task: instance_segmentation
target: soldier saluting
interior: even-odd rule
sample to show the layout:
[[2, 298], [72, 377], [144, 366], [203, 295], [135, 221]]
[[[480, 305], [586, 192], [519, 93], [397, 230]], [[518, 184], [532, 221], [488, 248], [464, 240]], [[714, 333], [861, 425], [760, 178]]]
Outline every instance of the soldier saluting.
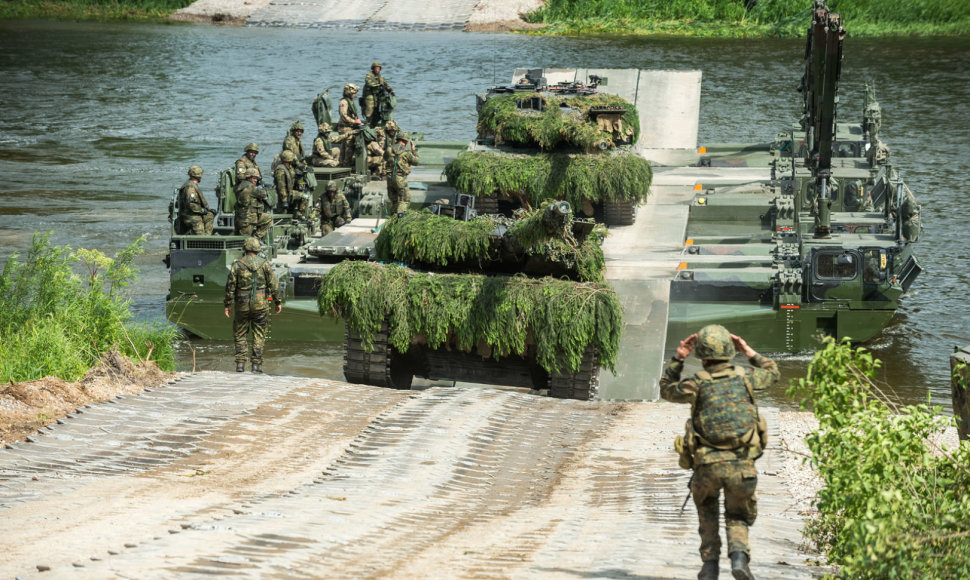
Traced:
[[[681, 454], [681, 466], [695, 470], [690, 487], [698, 514], [703, 565], [698, 580], [717, 580], [721, 542], [718, 531], [720, 489], [725, 489], [725, 525], [733, 577], [737, 580], [754, 580], [749, 567], [748, 527], [754, 523], [757, 515], [756, 485], [757, 474], [754, 462], [761, 454], [766, 443], [764, 419], [759, 414], [753, 391], [764, 389], [779, 379], [780, 374], [775, 362], [757, 353], [739, 336], [730, 334], [722, 325], [709, 325], [680, 342], [660, 381], [661, 397], [668, 401], [691, 403], [691, 415], [684, 438], [674, 442]], [[684, 361], [692, 352], [703, 361], [703, 370], [689, 378], [681, 380]], [[739, 349], [755, 368], [746, 368], [730, 364], [736, 353]]]

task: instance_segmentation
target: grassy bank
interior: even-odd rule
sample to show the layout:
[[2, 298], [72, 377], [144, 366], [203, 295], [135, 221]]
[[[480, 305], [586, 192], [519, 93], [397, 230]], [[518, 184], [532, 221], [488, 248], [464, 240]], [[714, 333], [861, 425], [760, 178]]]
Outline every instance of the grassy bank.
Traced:
[[134, 322], [130, 310], [130, 299], [127, 289], [137, 273], [132, 261], [142, 250], [143, 239], [139, 239], [112, 259], [98, 251], [54, 246], [49, 243], [48, 236], [36, 236], [25, 257], [11, 256], [0, 273], [0, 383], [26, 381], [53, 375], [66, 380], [76, 380], [101, 360], [105, 352], [116, 351], [137, 361], [153, 360], [164, 370], [174, 370], [174, 349], [175, 329], [169, 325], [147, 325]]
[[169, 16], [175, 11], [191, 4], [193, 0], [123, 0], [114, 2], [94, 0], [20, 0], [18, 1], [0, 2], [0, 19], [37, 19], [118, 22], [169, 22]]
[[[568, 35], [666, 35], [704, 37], [803, 37], [810, 21], [812, 2], [807, 0], [548, 0], [546, 6], [526, 17], [526, 21], [548, 25], [533, 33]], [[970, 35], [970, 2], [960, 0], [828, 0], [829, 9], [842, 15], [844, 26], [855, 36]]]

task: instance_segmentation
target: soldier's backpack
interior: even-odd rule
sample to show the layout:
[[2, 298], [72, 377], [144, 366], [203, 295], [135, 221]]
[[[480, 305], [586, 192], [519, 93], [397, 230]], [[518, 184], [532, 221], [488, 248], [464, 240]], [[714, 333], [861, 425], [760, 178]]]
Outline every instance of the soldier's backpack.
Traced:
[[328, 92], [326, 90], [316, 96], [312, 104], [312, 111], [316, 122], [318, 126], [324, 123], [331, 124], [332, 122], [332, 118], [331, 114], [332, 106]]
[[763, 418], [760, 414], [749, 382], [745, 378], [745, 371], [743, 367], [733, 367], [712, 373], [700, 370], [695, 376], [699, 379], [697, 397], [692, 407], [691, 424], [698, 443], [715, 449], [730, 450], [759, 445], [763, 449], [767, 443], [765, 435], [766, 426]]

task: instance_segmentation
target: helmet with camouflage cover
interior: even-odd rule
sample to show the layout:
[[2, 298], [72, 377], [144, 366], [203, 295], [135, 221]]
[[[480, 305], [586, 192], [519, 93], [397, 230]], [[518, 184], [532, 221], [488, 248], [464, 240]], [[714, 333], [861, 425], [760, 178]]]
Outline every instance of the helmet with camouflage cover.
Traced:
[[302, 123], [299, 121], [295, 121], [290, 127], [290, 132], [297, 131], [297, 130], [302, 131], [304, 131], [304, 127]]
[[399, 132], [396, 136], [396, 140], [399, 141], [408, 141], [409, 139], [409, 134], [405, 132]]
[[201, 178], [203, 174], [203, 170], [200, 166], [192, 165], [188, 170], [188, 176], [190, 177]]
[[295, 155], [292, 151], [286, 150], [281, 153], [280, 157], [283, 162], [291, 162], [295, 161]]
[[343, 94], [346, 96], [359, 92], [359, 88], [356, 84], [348, 83], [343, 88]]
[[378, 126], [375, 130], [375, 133], [380, 137], [381, 137], [385, 136], [385, 132], [383, 128], [379, 127]]
[[248, 237], [244, 243], [243, 248], [245, 252], [251, 252], [256, 253], [260, 251], [261, 246], [259, 240], [255, 237]]
[[330, 191], [336, 192], [337, 190], [337, 185], [335, 181], [331, 180], [327, 182], [326, 187], [326, 191], [328, 192], [332, 192]]
[[382, 63], [378, 61], [372, 62], [371, 69], [382, 67]]
[[321, 133], [329, 133], [331, 130], [331, 125], [328, 123], [322, 123], [318, 125], [318, 131]]
[[387, 122], [384, 128], [387, 133], [394, 133], [398, 131], [399, 127], [395, 121], [392, 120]]
[[247, 169], [243, 175], [244, 179], [248, 179], [256, 177], [259, 177], [259, 172], [256, 168], [252, 167]]
[[696, 345], [694, 353], [697, 358], [704, 360], [729, 360], [733, 358], [736, 353], [733, 340], [728, 330], [724, 327], [720, 325], [708, 325], [701, 329], [697, 334]]
[[245, 145], [244, 151], [247, 152], [252, 151], [256, 153], [260, 152], [259, 151], [259, 147], [258, 144], [254, 142], [250, 142]]

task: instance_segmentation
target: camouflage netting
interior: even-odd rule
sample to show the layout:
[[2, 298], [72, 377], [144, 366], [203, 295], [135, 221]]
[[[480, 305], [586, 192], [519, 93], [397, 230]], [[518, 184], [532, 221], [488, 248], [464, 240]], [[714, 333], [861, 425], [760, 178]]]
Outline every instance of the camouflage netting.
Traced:
[[540, 154], [530, 155], [489, 152], [464, 152], [447, 164], [445, 170], [448, 182], [462, 193], [483, 197], [511, 197], [527, 207], [537, 207], [545, 200], [555, 199], [568, 201], [573, 207], [580, 207], [585, 200], [593, 202], [634, 200], [639, 204], [647, 199], [652, 179], [652, 167], [646, 159], [631, 153], [614, 153], [603, 155], [571, 154]]
[[[397, 261], [424, 267], [446, 267], [455, 265], [487, 270], [489, 263], [500, 259], [503, 246], [528, 257], [536, 257], [563, 266], [569, 276], [580, 281], [601, 281], [605, 265], [601, 244], [607, 232], [603, 225], [595, 225], [591, 233], [579, 240], [575, 239], [569, 224], [552, 233], [543, 221], [543, 208], [523, 213], [519, 219], [514, 220], [500, 216], [485, 216], [466, 222], [432, 214], [428, 211], [409, 212], [386, 223], [376, 241], [376, 256], [379, 261]], [[503, 236], [495, 233], [502, 225], [509, 230]], [[564, 219], [572, 220], [571, 214]]]
[[318, 302], [321, 315], [340, 315], [352, 331], [360, 334], [366, 347], [372, 345], [375, 334], [386, 319], [390, 329], [389, 342], [399, 351], [407, 351], [413, 338], [435, 349], [448, 345], [470, 353], [485, 343], [496, 358], [525, 353], [528, 344], [535, 344], [537, 363], [549, 372], [574, 372], [579, 369], [585, 348], [591, 343], [597, 347], [600, 365], [613, 370], [618, 349], [622, 321], [618, 296], [608, 285], [580, 283], [552, 278], [540, 278], [421, 273], [402, 266], [356, 261], [344, 261], [334, 267], [322, 281]]
[[[639, 118], [635, 106], [617, 95], [601, 94], [574, 96], [560, 96], [536, 93], [517, 93], [489, 97], [480, 110], [477, 128], [480, 137], [494, 136], [497, 143], [503, 143], [552, 149], [561, 146], [573, 146], [589, 151], [611, 148], [624, 143], [635, 143], [639, 134]], [[599, 121], [590, 119], [589, 111], [593, 107], [607, 107], [624, 111], [616, 121], [611, 120], [617, 115], [604, 115]], [[535, 99], [542, 99], [545, 108], [541, 112], [527, 109], [520, 109], [517, 103], [530, 101]]]

